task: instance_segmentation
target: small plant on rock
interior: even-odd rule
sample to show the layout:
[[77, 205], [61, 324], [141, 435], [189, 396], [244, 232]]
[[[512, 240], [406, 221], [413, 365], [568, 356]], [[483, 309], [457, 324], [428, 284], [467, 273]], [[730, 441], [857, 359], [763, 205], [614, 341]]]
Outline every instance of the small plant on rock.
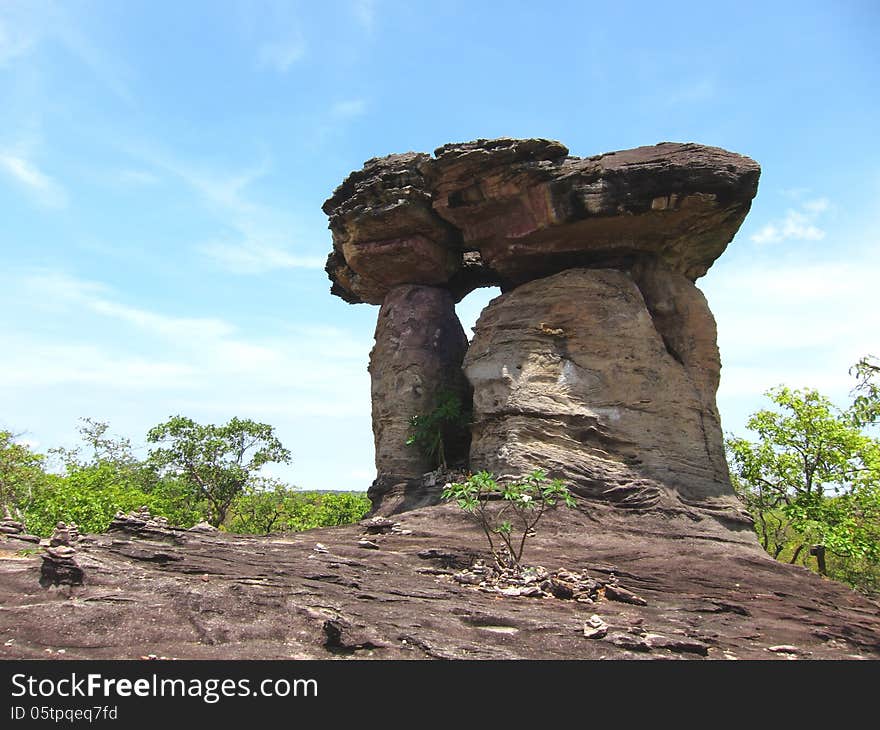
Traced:
[[412, 416], [410, 420], [410, 431], [405, 445], [418, 447], [434, 467], [447, 468], [447, 461], [449, 441], [466, 428], [470, 420], [470, 413], [459, 393], [453, 390], [442, 388], [436, 393], [432, 409], [424, 414]]
[[569, 490], [561, 479], [550, 480], [545, 472], [539, 469], [534, 471], [522, 480], [502, 485], [497, 482], [493, 474], [483, 471], [470, 476], [464, 483], [448, 483], [442, 493], [443, 499], [456, 501], [459, 506], [473, 518], [483, 531], [496, 564], [500, 569], [511, 568], [519, 570], [527, 538], [534, 535], [534, 531], [545, 511], [556, 507], [561, 503], [570, 508], [574, 507], [576, 503]]

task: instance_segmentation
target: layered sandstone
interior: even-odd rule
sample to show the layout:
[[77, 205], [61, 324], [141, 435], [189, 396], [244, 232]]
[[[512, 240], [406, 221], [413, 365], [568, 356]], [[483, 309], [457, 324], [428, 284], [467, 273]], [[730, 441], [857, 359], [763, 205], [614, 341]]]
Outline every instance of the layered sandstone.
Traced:
[[[634, 278], [623, 270], [578, 268], [531, 282], [493, 300], [480, 316], [463, 368], [474, 389], [474, 425], [470, 461], [472, 469], [484, 469], [512, 479], [539, 467], [566, 479], [575, 493], [628, 507], [675, 507], [681, 503], [728, 509], [735, 518], [737, 512], [728, 480], [716, 411], [705, 406], [705, 382], [718, 379], [717, 350], [692, 357], [689, 369], [665, 341]], [[668, 339], [686, 338], [691, 351], [700, 349], [692, 341], [700, 338], [668, 327]], [[677, 301], [682, 300], [681, 310], [694, 301], [673, 291], [668, 306], [674, 313]]]
[[[379, 312], [374, 347], [370, 355], [372, 399], [372, 417], [378, 477], [370, 493], [376, 503], [392, 490], [406, 494], [419, 477], [434, 468], [424, 451], [406, 443], [412, 430], [411, 416], [427, 413], [433, 406], [437, 395], [443, 391], [457, 393], [462, 402], [470, 399], [469, 389], [461, 371], [461, 365], [468, 343], [455, 312], [451, 295], [444, 289], [429, 286], [399, 285], [388, 293]], [[467, 438], [463, 435], [447, 444], [450, 459], [466, 459]]]
[[627, 268], [643, 255], [650, 255], [692, 280], [702, 276], [730, 242], [746, 215], [756, 191], [760, 168], [749, 158], [717, 148], [694, 144], [665, 143], [585, 158], [572, 157], [565, 146], [556, 141], [502, 139], [443, 145], [432, 156], [422, 153], [407, 153], [368, 160], [363, 169], [351, 174], [324, 205], [333, 235], [333, 249], [326, 264], [335, 294], [349, 301], [380, 304], [390, 288], [402, 283], [447, 286], [459, 299], [476, 287], [496, 283], [506, 289], [535, 278], [578, 266]]
[[[468, 466], [515, 478], [540, 467], [569, 481], [580, 495], [638, 509], [689, 509], [695, 505], [735, 520], [740, 519], [728, 476], [715, 397], [720, 369], [714, 319], [694, 280], [703, 275], [735, 236], [756, 193], [760, 168], [752, 159], [711, 146], [667, 143], [583, 158], [573, 157], [562, 143], [541, 139], [496, 139], [443, 145], [432, 156], [413, 152], [373, 159], [348, 177], [325, 204], [334, 241], [327, 265], [333, 293], [350, 302], [382, 303], [371, 370], [378, 478], [371, 491], [376, 507], [387, 513], [436, 500], [436, 492], [389, 507], [382, 504], [392, 482], [404, 478], [411, 494], [416, 473], [434, 466], [405, 444], [410, 418], [430, 407], [430, 395], [460, 375], [459, 363], [466, 347], [452, 305], [475, 287], [499, 284], [503, 293], [481, 316], [463, 368], [473, 391], [474, 420]], [[433, 291], [429, 314], [399, 314], [412, 325], [382, 324], [392, 310], [402, 310], [401, 291]], [[438, 321], [453, 335], [432, 339]], [[406, 345], [398, 334], [409, 326]]]

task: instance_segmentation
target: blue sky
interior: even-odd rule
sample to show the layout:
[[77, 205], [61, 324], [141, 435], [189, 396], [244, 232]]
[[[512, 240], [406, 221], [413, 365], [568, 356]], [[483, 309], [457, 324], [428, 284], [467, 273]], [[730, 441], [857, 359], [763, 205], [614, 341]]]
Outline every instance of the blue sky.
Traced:
[[[880, 115], [880, 6], [875, 2], [744, 2], [722, 9], [716, 3], [419, 1], [227, 2], [0, 0], [0, 343], [0, 423], [41, 449], [75, 443], [78, 416], [97, 418], [141, 445], [148, 428], [177, 413], [216, 424], [236, 415], [272, 423], [294, 456], [293, 464], [274, 473], [306, 488], [366, 488], [374, 475], [367, 365], [377, 308], [332, 298], [322, 264], [331, 244], [320, 204], [346, 175], [370, 157], [482, 137], [546, 137], [560, 140], [581, 156], [668, 140], [702, 142], [750, 155], [764, 167], [759, 193], [742, 231], [707, 276], [698, 281], [717, 317], [723, 368], [719, 402], [725, 431], [742, 431], [747, 414], [764, 404], [760, 393], [776, 383], [817, 387], [843, 403], [852, 384], [846, 370], [863, 354], [880, 354], [880, 241], [880, 150], [877, 132]], [[459, 305], [467, 328], [493, 292], [482, 290]]]

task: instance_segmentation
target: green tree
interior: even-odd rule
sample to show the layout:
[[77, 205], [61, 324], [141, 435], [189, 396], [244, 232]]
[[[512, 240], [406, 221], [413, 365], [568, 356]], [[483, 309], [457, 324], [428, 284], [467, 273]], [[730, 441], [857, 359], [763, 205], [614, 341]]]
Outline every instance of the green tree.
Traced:
[[861, 428], [853, 407], [842, 411], [815, 390], [795, 390], [778, 386], [766, 393], [778, 410], [763, 409], [752, 415], [746, 426], [759, 437], [755, 442], [739, 437], [728, 437], [726, 444], [734, 488], [753, 515], [762, 545], [775, 557], [790, 553], [789, 562], [794, 563], [811, 547], [817, 556], [819, 570], [823, 573], [825, 549], [841, 560], [860, 562], [870, 566], [880, 566], [880, 443]]
[[851, 409], [854, 422], [859, 426], [880, 425], [880, 363], [874, 356], [865, 356], [849, 371], [857, 377], [857, 384], [853, 392], [855, 398]]
[[16, 441], [16, 434], [8, 430], [0, 430], [0, 508], [7, 506], [22, 509], [33, 499], [33, 493], [47, 480], [44, 468], [44, 456], [34, 452], [26, 445]]
[[177, 475], [188, 484], [193, 493], [210, 503], [210, 523], [218, 527], [224, 522], [232, 501], [254, 482], [260, 468], [270, 462], [289, 463], [291, 455], [275, 435], [273, 427], [246, 419], [233, 418], [225, 425], [201, 425], [188, 418], [177, 415], [150, 430], [147, 436], [148, 442], [161, 445], [150, 450], [150, 458], [162, 473]]
[[280, 531], [298, 531], [319, 527], [349, 524], [362, 519], [372, 506], [365, 493], [329, 492], [303, 492], [270, 479], [248, 487], [233, 501], [226, 524], [231, 532], [254, 534], [267, 534]]

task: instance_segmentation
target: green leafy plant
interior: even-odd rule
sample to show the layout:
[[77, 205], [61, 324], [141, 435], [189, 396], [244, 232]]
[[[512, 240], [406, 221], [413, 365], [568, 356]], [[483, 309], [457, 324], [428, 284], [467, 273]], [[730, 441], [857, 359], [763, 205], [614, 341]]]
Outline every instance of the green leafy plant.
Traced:
[[290, 453], [276, 436], [272, 426], [247, 419], [233, 418], [225, 425], [203, 425], [183, 416], [176, 416], [150, 430], [147, 437], [148, 442], [162, 445], [151, 450], [150, 459], [161, 474], [177, 476], [191, 487], [192, 493], [210, 504], [210, 523], [218, 528], [224, 522], [232, 501], [254, 482], [262, 465], [273, 462], [290, 463]]
[[756, 411], [746, 425], [758, 437], [755, 441], [729, 436], [725, 443], [734, 488], [752, 515], [761, 544], [774, 558], [807, 565], [830, 577], [840, 577], [858, 590], [872, 591], [880, 574], [880, 441], [867, 433], [877, 415], [877, 392], [871, 390], [876, 372], [863, 368], [857, 371], [860, 378], [858, 396], [849, 409], [839, 409], [815, 390], [795, 390], [779, 386], [766, 393], [776, 408]]
[[470, 419], [470, 411], [464, 404], [460, 394], [453, 390], [443, 388], [438, 390], [435, 396], [433, 407], [426, 413], [412, 416], [410, 420], [410, 431], [406, 444], [420, 449], [433, 467], [447, 468], [448, 444], [467, 429]]
[[40, 454], [35, 453], [25, 444], [17, 442], [15, 434], [7, 430], [0, 430], [0, 515], [4, 506], [22, 508], [32, 501], [34, 491], [46, 482], [47, 476], [44, 471], [44, 457]]
[[534, 471], [523, 480], [500, 485], [493, 474], [483, 471], [473, 474], [464, 483], [448, 483], [442, 493], [442, 499], [454, 500], [481, 528], [486, 538], [493, 557], [499, 568], [520, 568], [526, 541], [533, 534], [538, 523], [546, 511], [562, 504], [569, 508], [575, 507], [576, 502], [561, 479], [550, 480], [545, 471], [539, 469]]
[[298, 531], [319, 527], [349, 524], [361, 520], [372, 506], [365, 493], [331, 492], [301, 492], [272, 480], [265, 480], [262, 484], [250, 486], [234, 500], [225, 526], [232, 533], [267, 534], [271, 532]]

